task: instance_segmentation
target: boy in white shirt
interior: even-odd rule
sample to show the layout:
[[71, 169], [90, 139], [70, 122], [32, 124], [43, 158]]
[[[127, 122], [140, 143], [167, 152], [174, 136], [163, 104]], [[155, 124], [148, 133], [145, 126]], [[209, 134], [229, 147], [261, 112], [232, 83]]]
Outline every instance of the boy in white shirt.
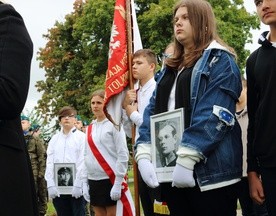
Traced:
[[[135, 138], [136, 141], [139, 135], [138, 130], [143, 121], [143, 114], [144, 110], [148, 104], [156, 85], [156, 82], [154, 78], [154, 73], [156, 69], [157, 61], [155, 53], [149, 49], [142, 49], [135, 52], [133, 56], [132, 67], [133, 78], [138, 81], [138, 89], [132, 89], [127, 91], [125, 98], [123, 102], [123, 121], [124, 129], [128, 137], [132, 137], [131, 125], [135, 124], [136, 127]], [[154, 199], [157, 199], [158, 189], [153, 189], [148, 187], [144, 182], [139, 173], [138, 178], [139, 190], [139, 194], [144, 213], [145, 216], [155, 215], [153, 207]]]
[[[49, 197], [53, 199], [53, 203], [55, 208], [58, 215], [64, 215], [85, 216], [85, 203], [84, 196], [87, 200], [88, 194], [87, 182], [85, 182], [86, 177], [84, 170], [84, 158], [85, 134], [79, 130], [75, 127], [76, 117], [77, 113], [75, 109], [69, 106], [65, 106], [59, 110], [59, 119], [61, 127], [61, 130], [51, 138], [47, 150], [47, 156], [45, 178], [47, 182], [47, 185]], [[58, 186], [55, 181], [55, 164], [60, 164], [64, 163], [64, 166], [68, 166], [65, 164], [71, 163], [75, 164], [75, 177], [73, 183], [73, 188], [71, 194], [62, 194], [57, 187]]]

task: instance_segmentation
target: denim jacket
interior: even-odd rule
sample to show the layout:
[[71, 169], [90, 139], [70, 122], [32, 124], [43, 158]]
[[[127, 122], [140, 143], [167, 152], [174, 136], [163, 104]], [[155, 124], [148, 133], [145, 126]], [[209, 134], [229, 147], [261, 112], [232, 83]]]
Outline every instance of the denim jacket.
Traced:
[[[193, 69], [191, 80], [191, 122], [189, 127], [184, 130], [178, 153], [178, 163], [183, 165], [181, 160], [186, 157], [185, 150], [189, 149], [197, 154], [191, 156], [190, 159], [195, 159], [194, 171], [196, 175], [198, 184], [201, 188], [219, 184], [222, 182], [238, 179], [242, 176], [242, 152], [241, 129], [235, 117], [235, 107], [242, 89], [240, 74], [239, 70], [232, 55], [221, 46], [215, 42], [210, 45], [203, 53], [202, 57], [198, 60]], [[156, 88], [150, 100], [150, 103], [144, 111], [143, 122], [139, 129], [139, 138], [136, 143], [135, 147], [136, 151], [135, 157], [137, 161], [142, 158], [146, 158], [151, 160], [151, 153], [150, 116], [154, 115], [155, 97], [158, 90], [158, 84], [166, 72], [170, 73], [169, 69], [165, 68], [163, 72], [158, 78]]]

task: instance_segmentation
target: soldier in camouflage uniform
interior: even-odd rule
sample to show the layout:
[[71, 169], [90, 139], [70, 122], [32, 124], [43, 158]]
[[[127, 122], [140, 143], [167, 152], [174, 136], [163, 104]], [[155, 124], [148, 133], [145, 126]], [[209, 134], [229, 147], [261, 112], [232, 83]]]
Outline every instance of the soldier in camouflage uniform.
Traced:
[[29, 118], [23, 115], [21, 117], [21, 123], [25, 139], [31, 162], [34, 178], [35, 182], [35, 186], [37, 194], [38, 200], [39, 215], [42, 216], [46, 215], [47, 207], [47, 194], [46, 183], [44, 177], [45, 170], [46, 164], [46, 152], [43, 140], [37, 136], [35, 136], [36, 130], [39, 128], [32, 128], [30, 122]]
[[89, 123], [88, 121], [84, 120], [82, 122], [83, 125], [81, 129], [85, 134], [86, 132], [86, 128], [88, 127]]
[[83, 127], [83, 123], [80, 115], [77, 115], [76, 118], [75, 126], [78, 130], [82, 131], [81, 128]]

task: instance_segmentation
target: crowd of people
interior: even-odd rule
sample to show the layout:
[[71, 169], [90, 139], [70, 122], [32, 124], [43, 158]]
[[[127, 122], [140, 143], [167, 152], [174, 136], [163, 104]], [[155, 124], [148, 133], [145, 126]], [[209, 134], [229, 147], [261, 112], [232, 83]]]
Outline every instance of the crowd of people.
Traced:
[[[276, 79], [274, 64], [276, 49], [276, 0], [263, 0], [255, 1], [257, 14], [262, 22], [270, 27], [270, 31], [262, 33], [259, 40], [260, 47], [250, 55], [246, 63], [246, 80], [237, 64], [237, 53], [219, 37], [216, 27], [216, 19], [210, 4], [204, 0], [181, 0], [173, 7], [173, 42], [168, 45], [161, 69], [157, 72], [157, 56], [151, 49], [142, 49], [135, 52], [132, 59], [133, 78], [137, 81], [135, 88], [126, 90], [122, 108], [122, 127], [119, 131], [107, 118], [103, 109], [105, 91], [100, 89], [93, 92], [90, 101], [91, 114], [95, 118], [91, 122], [83, 121], [75, 108], [70, 106], [63, 106], [57, 114], [60, 128], [51, 138], [47, 146], [40, 137], [40, 128], [29, 117], [21, 114], [27, 97], [33, 46], [22, 18], [11, 5], [0, 2], [0, 51], [1, 104], [0, 124], [2, 136], [0, 155], [1, 168], [6, 177], [0, 179], [1, 202], [0, 215], [12, 215], [41, 216], [46, 215], [48, 198], [52, 201], [58, 216], [75, 216], [94, 215], [98, 216], [135, 215], [135, 208], [126, 178], [130, 154], [126, 137], [133, 137], [135, 141], [134, 155], [138, 168], [139, 195], [145, 216], [164, 215], [181, 216], [185, 215], [198, 216], [235, 216], [239, 201], [243, 216], [276, 216], [276, 153], [274, 129], [274, 111], [276, 107], [276, 91], [273, 86]], [[152, 138], [151, 115], [167, 114], [176, 109], [183, 109], [184, 115], [183, 121], [184, 129], [183, 134], [177, 134], [175, 122], [165, 120], [160, 122], [154, 144]], [[173, 166], [171, 181], [159, 182], [156, 173], [156, 168]], [[160, 161], [157, 167], [152, 161], [152, 154], [158, 154]], [[157, 145], [158, 152], [152, 152], [152, 145]], [[134, 124], [136, 131], [131, 130]]]

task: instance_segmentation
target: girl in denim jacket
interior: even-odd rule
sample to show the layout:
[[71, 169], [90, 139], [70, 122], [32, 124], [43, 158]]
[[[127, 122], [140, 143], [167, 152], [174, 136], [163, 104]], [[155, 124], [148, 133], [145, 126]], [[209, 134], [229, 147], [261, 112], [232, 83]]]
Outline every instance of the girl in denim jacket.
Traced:
[[[218, 216], [236, 215], [238, 184], [242, 175], [242, 147], [240, 126], [235, 118], [235, 106], [242, 89], [239, 69], [236, 64], [234, 50], [225, 44], [219, 37], [216, 32], [215, 18], [210, 4], [203, 0], [182, 0], [174, 7], [174, 55], [166, 60], [166, 66], [159, 78], [149, 105], [144, 112], [143, 124], [139, 128], [139, 137], [136, 143], [135, 158], [144, 181], [152, 188], [161, 186], [162, 199], [167, 202], [171, 215], [175, 216], [192, 215], [199, 216], [203, 215]], [[151, 158], [150, 116], [156, 114], [176, 109], [184, 108], [184, 123], [185, 127], [180, 145], [177, 152], [177, 159], [172, 176], [172, 182], [166, 183], [159, 183], [155, 173]]]

